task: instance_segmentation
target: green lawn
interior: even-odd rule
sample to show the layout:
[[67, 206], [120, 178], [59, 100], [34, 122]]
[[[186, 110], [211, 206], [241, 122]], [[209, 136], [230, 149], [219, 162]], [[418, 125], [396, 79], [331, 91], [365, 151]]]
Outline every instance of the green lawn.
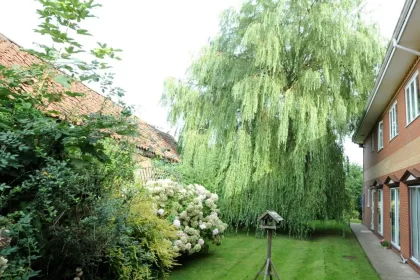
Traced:
[[[374, 280], [379, 278], [356, 239], [349, 229], [346, 232], [346, 237], [342, 238], [342, 231], [333, 223], [327, 224], [318, 224], [315, 232], [310, 240], [301, 240], [291, 239], [286, 236], [278, 235], [273, 238], [273, 253], [272, 260], [282, 280], [291, 279], [329, 279], [333, 280], [342, 279], [363, 279]], [[212, 246], [208, 253], [194, 256], [182, 261], [182, 266], [175, 269], [170, 275], [169, 279], [173, 280], [196, 279], [200, 280], [227, 279], [237, 280], [242, 279], [252, 279], [260, 268], [266, 257], [267, 239], [262, 239], [244, 234], [235, 234], [231, 233], [225, 237], [220, 247]], [[261, 275], [259, 279], [264, 279]]]

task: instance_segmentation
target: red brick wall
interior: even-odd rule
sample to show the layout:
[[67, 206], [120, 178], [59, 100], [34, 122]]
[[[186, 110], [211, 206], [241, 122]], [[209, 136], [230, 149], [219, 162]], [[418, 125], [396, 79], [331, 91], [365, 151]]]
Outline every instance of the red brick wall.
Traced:
[[383, 238], [389, 241], [391, 240], [390, 219], [390, 188], [384, 184], [383, 189]]
[[409, 194], [408, 187], [404, 184], [400, 182], [400, 193], [399, 191], [400, 197], [400, 241], [401, 253], [405, 258], [409, 259], [411, 255], [410, 252], [410, 227]]
[[[410, 225], [410, 207], [409, 186], [403, 183], [399, 183], [400, 207], [400, 252], [395, 248], [393, 248], [396, 253], [401, 254], [407, 259], [409, 260], [409, 264], [420, 274], [420, 267], [410, 260], [411, 254]], [[390, 242], [391, 239], [390, 195], [390, 187], [386, 185], [382, 185], [383, 193], [383, 238]], [[363, 224], [370, 229], [371, 225], [371, 208], [367, 206], [367, 192], [370, 188], [365, 181], [364, 186], [367, 186], [364, 189], [365, 199], [363, 215]], [[379, 178], [383, 183], [388, 175], [394, 175], [400, 179], [407, 169], [415, 168], [420, 170], [420, 163], [397, 171], [383, 176]], [[381, 236], [378, 232], [378, 213], [375, 208], [375, 228], [373, 232], [379, 237]], [[377, 209], [378, 193], [376, 190], [375, 197], [375, 206]]]
[[[377, 121], [369, 136], [365, 140], [363, 152], [363, 161], [365, 170], [372, 167], [390, 155], [394, 153], [402, 147], [416, 138], [420, 137], [420, 116], [406, 127], [405, 89], [406, 84], [418, 69], [420, 73], [420, 56], [413, 65], [391, 101], [381, 116]], [[397, 101], [398, 121], [398, 135], [391, 140], [390, 141], [389, 110], [396, 100]], [[378, 125], [381, 120], [383, 121], [383, 136], [384, 147], [378, 152]], [[371, 145], [372, 133], [374, 133], [375, 148], [372, 153]], [[417, 151], [420, 155], [420, 145]]]
[[[367, 138], [364, 144], [363, 158], [364, 162], [364, 171], [366, 171], [396, 152], [412, 141], [420, 137], [420, 116], [407, 126], [406, 121], [405, 92], [405, 87], [416, 71], [420, 71], [420, 56], [414, 63], [406, 75], [395, 95], [384, 111], [382, 115], [377, 121], [375, 126], [370, 133], [374, 133], [375, 148], [373, 153], [371, 147], [371, 134]], [[400, 205], [400, 252], [395, 248], [392, 249], [399, 254], [401, 253], [406, 259], [410, 259], [411, 254], [410, 225], [410, 214], [409, 189], [406, 184], [399, 183]], [[389, 241], [391, 240], [390, 201], [390, 187], [386, 185], [382, 186], [383, 192], [383, 238]], [[397, 100], [398, 122], [398, 135], [390, 141], [389, 109]], [[371, 208], [367, 206], [369, 197], [367, 193], [371, 184], [365, 180], [364, 185], [364, 189], [365, 199], [363, 217], [363, 222], [370, 230], [371, 224]], [[379, 178], [374, 178], [384, 182], [388, 175], [393, 175], [400, 179], [406, 170], [414, 168], [420, 170], [420, 164], [416, 164], [411, 166], [407, 166], [397, 171], [385, 174]], [[379, 121], [383, 121], [384, 148], [378, 151], [378, 135], [377, 130]], [[375, 226], [374, 233], [379, 236], [378, 231], [378, 213], [377, 209], [378, 193], [376, 190], [375, 197], [375, 208], [374, 224]], [[420, 144], [408, 152], [420, 155]], [[420, 267], [409, 260], [409, 264], [420, 274]], [[401, 157], [396, 163], [403, 162]]]

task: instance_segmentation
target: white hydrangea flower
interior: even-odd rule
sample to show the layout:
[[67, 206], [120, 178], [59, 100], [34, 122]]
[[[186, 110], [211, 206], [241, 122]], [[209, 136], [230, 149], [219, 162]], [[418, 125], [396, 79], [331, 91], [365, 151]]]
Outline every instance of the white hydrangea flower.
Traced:
[[180, 221], [177, 219], [175, 219], [173, 223], [175, 227], [179, 228], [181, 225]]
[[185, 186], [167, 179], [165, 180], [150, 181], [146, 184], [146, 188], [150, 194], [154, 204], [154, 211], [163, 218], [165, 211], [170, 215], [176, 216], [173, 221], [174, 226], [178, 228], [177, 238], [173, 243], [174, 250], [183, 253], [187, 253], [191, 254], [200, 251], [205, 242], [203, 236], [211, 235], [210, 240], [220, 244], [221, 236], [228, 226], [219, 219], [218, 214], [219, 211], [217, 203], [218, 199], [218, 195], [210, 192], [203, 185], [196, 184]]
[[208, 198], [205, 202], [206, 206], [210, 208], [212, 208], [213, 204], [213, 200], [209, 199]]

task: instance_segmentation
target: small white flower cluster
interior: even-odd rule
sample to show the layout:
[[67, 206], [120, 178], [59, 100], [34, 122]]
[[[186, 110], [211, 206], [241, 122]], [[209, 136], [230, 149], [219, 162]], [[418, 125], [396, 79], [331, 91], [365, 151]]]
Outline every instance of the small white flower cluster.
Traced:
[[205, 189], [202, 185], [195, 184], [184, 186], [168, 179], [164, 180], [150, 181], [146, 184], [146, 188], [150, 194], [154, 202], [155, 211], [158, 216], [173, 221], [173, 225], [179, 229], [178, 238], [173, 241], [174, 250], [178, 252], [192, 254], [200, 251], [205, 243], [204, 238], [219, 244], [228, 225], [224, 223], [218, 218], [219, 210], [217, 204], [218, 196]]
[[[9, 231], [3, 228], [1, 228], [0, 231], [0, 249], [2, 249], [8, 246], [10, 243]], [[2, 256], [0, 256], [0, 276], [1, 276], [7, 267], [8, 260]]]

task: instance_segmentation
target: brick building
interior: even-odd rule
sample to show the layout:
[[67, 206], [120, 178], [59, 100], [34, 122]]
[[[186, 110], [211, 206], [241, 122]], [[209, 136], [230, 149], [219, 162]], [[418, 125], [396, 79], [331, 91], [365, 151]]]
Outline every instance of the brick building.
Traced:
[[363, 223], [368, 227], [379, 237], [390, 241], [393, 250], [407, 260], [410, 265], [420, 273], [420, 117], [420, 86], [419, 82], [420, 62], [420, 1], [414, 0], [406, 0], [405, 4], [399, 19], [372, 92], [369, 98], [363, 118], [352, 140], [363, 147], [364, 176], [363, 197]]
[[[135, 156], [141, 169], [147, 168], [151, 168], [151, 158], [158, 157], [164, 158], [171, 162], [178, 162], [180, 158], [176, 150], [176, 142], [172, 136], [159, 130], [136, 117], [135, 117], [138, 127], [138, 136], [132, 140], [136, 147], [136, 152]], [[75, 97], [64, 95], [61, 101], [48, 104], [46, 110], [55, 110], [60, 115], [54, 116], [63, 119], [73, 121], [75, 116], [85, 115], [98, 112], [102, 110], [108, 114], [118, 114], [121, 109], [118, 105], [108, 100], [102, 95], [91, 89], [82, 83], [76, 83], [71, 85], [71, 89], [75, 92], [79, 92], [84, 93], [84, 96], [79, 96]], [[0, 65], [10, 67], [15, 65], [24, 67], [36, 63], [43, 63], [40, 59], [26, 52], [22, 51], [20, 46], [5, 36], [0, 33]], [[63, 86], [57, 83], [52, 82], [57, 93], [65, 90]], [[31, 89], [29, 86], [22, 84], [21, 86], [24, 91], [30, 93]]]

